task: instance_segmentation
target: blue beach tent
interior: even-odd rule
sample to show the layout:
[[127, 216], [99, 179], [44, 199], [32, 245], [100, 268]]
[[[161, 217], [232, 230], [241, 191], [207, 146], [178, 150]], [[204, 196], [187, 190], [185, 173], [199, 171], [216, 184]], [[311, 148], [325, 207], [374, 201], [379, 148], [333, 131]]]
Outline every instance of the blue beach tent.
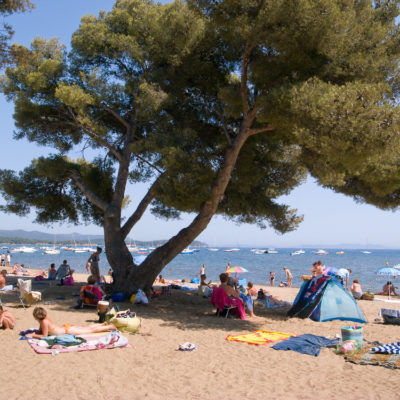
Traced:
[[321, 276], [313, 277], [311, 280], [304, 282], [298, 293], [291, 309], [288, 311], [287, 316], [292, 317], [306, 318], [308, 317], [316, 321], [322, 321], [320, 322], [335, 320], [352, 321], [360, 323], [366, 323], [366, 320], [356, 301], [350, 293], [346, 291], [337, 279], [332, 276]]

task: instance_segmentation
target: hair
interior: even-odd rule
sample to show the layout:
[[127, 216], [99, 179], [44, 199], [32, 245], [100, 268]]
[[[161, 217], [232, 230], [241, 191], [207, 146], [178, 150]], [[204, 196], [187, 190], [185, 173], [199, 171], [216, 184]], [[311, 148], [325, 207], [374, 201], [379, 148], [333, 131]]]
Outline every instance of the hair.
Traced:
[[24, 264], [19, 265], [22, 267], [24, 267]]
[[353, 282], [355, 283], [359, 283], [359, 280], [358, 279], [354, 279]]
[[51, 263], [50, 268], [54, 268], [53, 267], [55, 268], [55, 263]]
[[201, 279], [206, 279], [206, 277], [207, 279], [206, 274], [202, 274], [201, 277]]
[[45, 309], [42, 307], [35, 307], [34, 311], [33, 309], [33, 314], [34, 318], [41, 321], [47, 317], [47, 313]]
[[322, 261], [320, 260], [319, 260], [315, 263], [318, 265], [322, 265]]
[[159, 278], [160, 279], [162, 279], [162, 275], [160, 273]]
[[63, 260], [63, 264], [67, 264], [67, 260]]
[[221, 273], [219, 277], [222, 284], [223, 283], [224, 283], [228, 281], [228, 275], [225, 273]]
[[253, 287], [253, 283], [249, 281], [247, 284], [248, 287], [251, 288]]
[[102, 252], [102, 248], [101, 247], [97, 247], [97, 251], [98, 251]]
[[4, 268], [1, 272], [1, 274], [5, 276], [6, 274], [7, 276], [7, 270], [5, 269]]
[[97, 282], [96, 281], [95, 279], [91, 274], [87, 279], [88, 284], [93, 285]]
[[352, 271], [350, 268], [346, 269], [349, 271], [350, 274]]
[[284, 265], [283, 270], [286, 270], [288, 268], [285, 266]]

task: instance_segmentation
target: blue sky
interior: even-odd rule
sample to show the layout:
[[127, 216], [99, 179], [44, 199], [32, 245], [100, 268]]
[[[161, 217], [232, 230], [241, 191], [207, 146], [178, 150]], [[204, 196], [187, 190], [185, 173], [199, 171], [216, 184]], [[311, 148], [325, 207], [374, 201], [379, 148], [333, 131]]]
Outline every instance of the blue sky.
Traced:
[[[275, 233], [272, 229], [262, 230], [252, 225], [236, 225], [219, 217], [215, 217], [208, 227], [198, 238], [214, 246], [228, 246], [239, 245], [255, 247], [301, 247], [308, 244], [332, 245], [357, 243], [365, 246], [375, 244], [395, 248], [400, 247], [397, 240], [400, 229], [400, 214], [387, 211], [382, 211], [366, 204], [357, 204], [351, 199], [324, 189], [316, 185], [311, 178], [305, 184], [295, 190], [283, 200], [293, 208], [297, 208], [299, 213], [304, 215], [304, 221], [297, 231], [282, 236]], [[79, 25], [81, 16], [88, 14], [96, 14], [101, 10], [110, 10], [114, 0], [34, 0], [36, 7], [32, 12], [11, 16], [7, 20], [15, 29], [14, 41], [27, 46], [36, 35], [46, 38], [57, 37], [68, 46], [72, 34]], [[0, 93], [0, 130], [1, 134], [0, 167], [18, 170], [28, 165], [31, 159], [40, 155], [45, 155], [52, 150], [37, 146], [24, 140], [16, 141], [12, 139], [14, 126], [12, 117], [13, 105], [7, 102]], [[194, 216], [186, 215], [179, 221], [166, 221], [155, 218], [147, 212], [131, 233], [131, 237], [138, 240], [165, 239], [175, 234], [189, 223]], [[32, 223], [34, 216], [22, 218], [12, 215], [0, 213], [0, 228], [50, 231], [57, 233], [75, 232], [97, 234], [102, 234], [102, 228], [93, 225], [81, 226], [62, 225], [44, 226]], [[139, 201], [146, 190], [145, 186], [130, 187], [128, 191], [133, 201]], [[75, 154], [77, 158], [81, 153], [77, 150]]]

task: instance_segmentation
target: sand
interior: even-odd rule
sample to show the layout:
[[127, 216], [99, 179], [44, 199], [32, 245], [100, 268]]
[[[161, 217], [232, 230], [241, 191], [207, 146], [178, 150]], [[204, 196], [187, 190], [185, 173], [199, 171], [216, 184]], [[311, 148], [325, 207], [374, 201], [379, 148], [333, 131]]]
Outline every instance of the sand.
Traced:
[[[25, 341], [19, 341], [18, 331], [38, 326], [32, 315], [33, 308], [22, 309], [15, 294], [2, 294], [3, 305], [16, 316], [17, 325], [14, 331], [0, 331], [0, 353], [3, 366], [0, 399], [70, 399], [284, 399], [399, 399], [398, 393], [400, 372], [376, 366], [362, 366], [349, 363], [330, 349], [323, 349], [318, 357], [274, 350], [267, 346], [256, 346], [224, 340], [228, 334], [237, 334], [262, 329], [298, 334], [307, 333], [330, 336], [340, 333], [340, 327], [351, 323], [338, 321], [319, 323], [311, 320], [285, 319], [285, 312], [257, 306], [255, 310], [260, 318], [244, 320], [216, 318], [208, 300], [176, 289], [171, 296], [160, 296], [147, 306], [125, 303], [119, 304], [121, 309], [131, 307], [143, 320], [143, 327], [138, 334], [127, 334], [131, 348], [51, 355], [37, 355]], [[51, 319], [57, 324], [70, 323], [82, 325], [98, 319], [94, 309], [74, 310], [80, 284], [73, 287], [37, 286], [44, 293], [41, 305], [46, 308]], [[369, 340], [378, 340], [385, 343], [399, 340], [399, 327], [375, 323], [380, 307], [388, 307], [390, 303], [358, 301], [369, 322], [364, 327], [364, 336]], [[270, 291], [284, 300], [293, 300], [299, 289], [274, 288]], [[186, 342], [196, 343], [197, 350], [192, 352], [177, 351], [179, 345]], [[75, 274], [79, 281], [85, 281], [85, 275]], [[392, 303], [389, 308], [400, 308], [400, 304]], [[66, 298], [56, 300], [60, 295]]]

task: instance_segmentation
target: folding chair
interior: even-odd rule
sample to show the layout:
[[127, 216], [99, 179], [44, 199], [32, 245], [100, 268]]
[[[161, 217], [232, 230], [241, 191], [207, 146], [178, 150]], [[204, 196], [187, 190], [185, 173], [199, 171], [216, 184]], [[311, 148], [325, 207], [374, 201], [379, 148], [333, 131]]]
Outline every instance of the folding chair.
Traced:
[[24, 308], [31, 306], [32, 304], [41, 300], [41, 296], [42, 296], [41, 292], [31, 290], [32, 286], [32, 284], [31, 280], [28, 280], [18, 279], [17, 283], [19, 294], [19, 299], [21, 303]]

